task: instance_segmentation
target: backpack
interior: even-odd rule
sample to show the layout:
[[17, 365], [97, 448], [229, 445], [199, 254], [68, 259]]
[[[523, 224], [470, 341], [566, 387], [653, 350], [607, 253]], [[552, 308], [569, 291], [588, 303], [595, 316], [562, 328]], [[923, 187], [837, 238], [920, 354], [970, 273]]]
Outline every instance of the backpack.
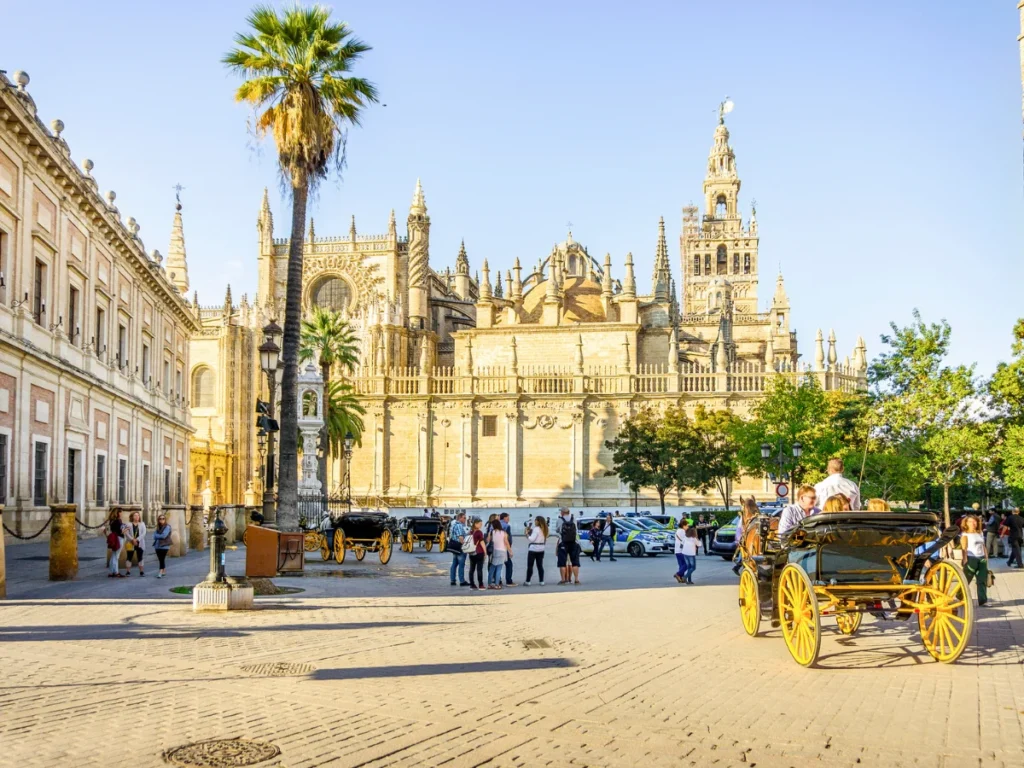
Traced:
[[560, 531], [560, 540], [564, 547], [568, 548], [574, 546], [577, 542], [577, 527], [574, 518], [570, 516], [567, 520], [563, 519]]

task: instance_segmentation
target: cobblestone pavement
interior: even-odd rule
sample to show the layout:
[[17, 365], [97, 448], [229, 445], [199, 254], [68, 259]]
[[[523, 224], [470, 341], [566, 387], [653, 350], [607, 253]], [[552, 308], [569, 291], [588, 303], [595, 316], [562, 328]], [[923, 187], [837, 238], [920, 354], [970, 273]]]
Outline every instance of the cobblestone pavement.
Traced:
[[[78, 582], [46, 584], [42, 545], [8, 547], [9, 599], [0, 603], [0, 766], [163, 766], [165, 750], [206, 739], [244, 738], [274, 743], [281, 754], [258, 766], [734, 766], [1015, 766], [1024, 762], [1024, 573], [999, 570], [991, 607], [980, 609], [973, 644], [958, 664], [946, 666], [929, 659], [912, 624], [866, 621], [856, 636], [846, 639], [826, 620], [819, 668], [806, 670], [793, 663], [777, 629], [751, 639], [743, 633], [737, 612], [735, 579], [720, 558], [700, 558], [694, 588], [675, 585], [668, 557], [582, 565], [583, 587], [538, 586], [477, 594], [448, 586], [445, 554], [397, 554], [385, 570], [369, 554], [364, 562], [325, 567], [314, 553], [307, 577], [276, 580], [308, 590], [296, 596], [257, 598], [258, 611], [217, 616], [191, 614], [189, 599], [170, 595], [168, 587], [197, 581], [206, 570], [204, 552], [171, 562], [171, 579], [104, 579], [101, 560], [84, 560]], [[83, 558], [98, 555], [101, 542], [82, 544]], [[242, 552], [229, 555], [229, 571], [240, 572]]]

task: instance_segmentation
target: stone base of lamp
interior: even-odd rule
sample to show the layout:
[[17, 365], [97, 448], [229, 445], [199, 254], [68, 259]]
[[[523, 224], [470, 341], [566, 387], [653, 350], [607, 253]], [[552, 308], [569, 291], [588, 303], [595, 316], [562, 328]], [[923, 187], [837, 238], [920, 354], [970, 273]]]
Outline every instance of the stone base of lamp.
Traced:
[[254, 588], [246, 579], [229, 578], [223, 582], [209, 581], [200, 582], [193, 590], [193, 612], [241, 610], [252, 610], [254, 601]]

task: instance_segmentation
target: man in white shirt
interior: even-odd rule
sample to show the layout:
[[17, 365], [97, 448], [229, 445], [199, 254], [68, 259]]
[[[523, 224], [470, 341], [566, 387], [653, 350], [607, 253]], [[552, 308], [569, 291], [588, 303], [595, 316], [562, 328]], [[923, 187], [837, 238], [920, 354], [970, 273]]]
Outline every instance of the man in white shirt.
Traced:
[[839, 494], [845, 495], [850, 500], [850, 509], [854, 511], [861, 509], [860, 491], [857, 484], [843, 476], [844, 466], [842, 459], [838, 458], [831, 458], [828, 464], [829, 475], [814, 487], [821, 505], [832, 496]]

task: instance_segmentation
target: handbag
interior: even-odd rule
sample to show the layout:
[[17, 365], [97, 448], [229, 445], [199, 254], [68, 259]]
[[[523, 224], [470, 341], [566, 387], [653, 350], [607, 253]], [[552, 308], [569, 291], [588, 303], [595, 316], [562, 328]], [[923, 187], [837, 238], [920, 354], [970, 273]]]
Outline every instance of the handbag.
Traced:
[[990, 588], [994, 586], [996, 579], [995, 575], [992, 571], [988, 571], [987, 580], [987, 587]]
[[107, 545], [108, 549], [115, 550], [120, 549], [120, 540], [116, 533], [110, 532], [107, 536]]
[[125, 546], [125, 551], [128, 552], [133, 552], [134, 550], [134, 546], [133, 542], [129, 540], [130, 541], [126, 541]]

